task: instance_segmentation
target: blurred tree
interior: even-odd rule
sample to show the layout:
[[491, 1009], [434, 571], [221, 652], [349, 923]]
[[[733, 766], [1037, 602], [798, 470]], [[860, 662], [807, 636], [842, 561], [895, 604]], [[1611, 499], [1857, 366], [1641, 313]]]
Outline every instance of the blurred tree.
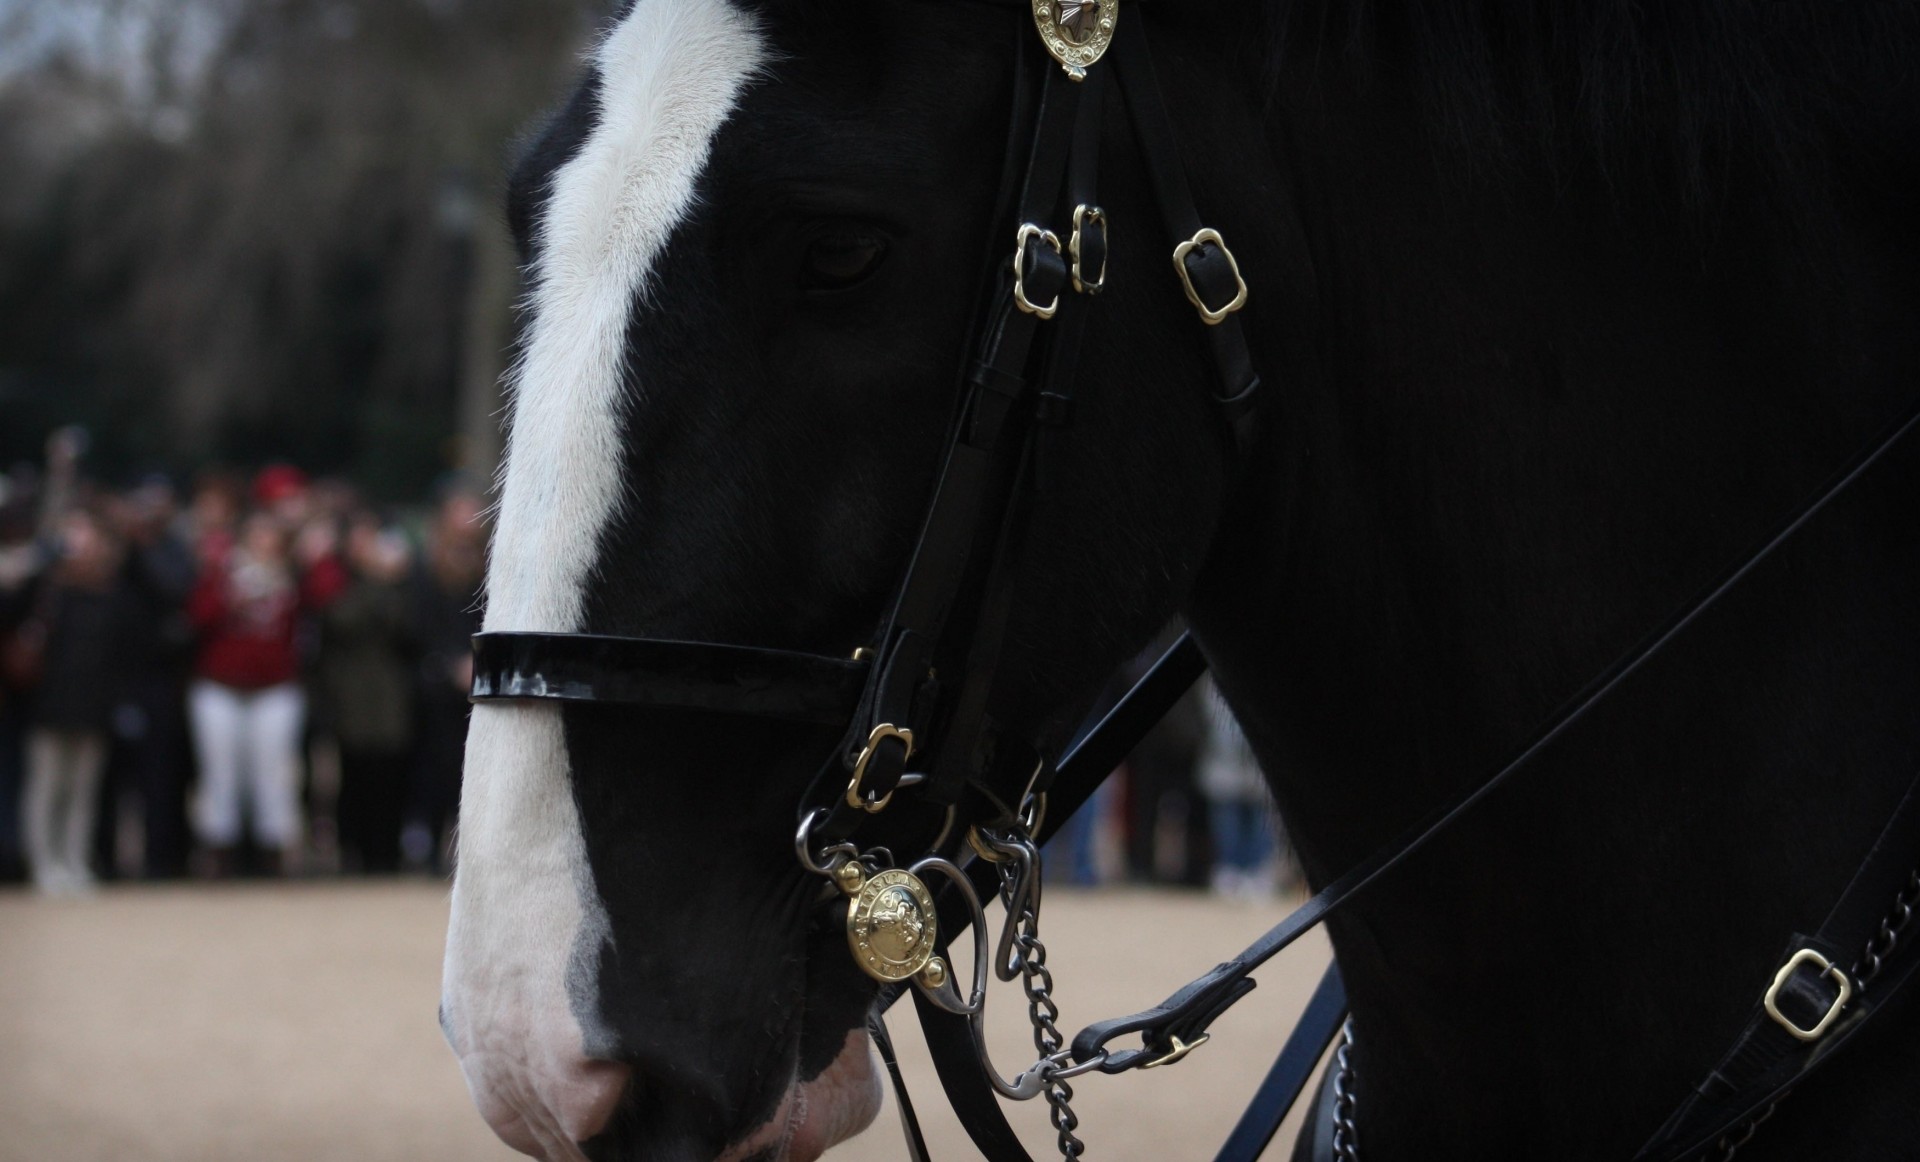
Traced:
[[492, 468], [494, 388], [505, 354], [515, 273], [497, 207], [511, 140], [562, 93], [606, 0], [0, 0], [0, 215], [0, 458], [30, 455], [48, 426], [77, 419], [95, 428], [102, 457], [119, 468], [287, 457], [320, 471], [347, 471], [378, 496], [413, 496], [447, 467]]

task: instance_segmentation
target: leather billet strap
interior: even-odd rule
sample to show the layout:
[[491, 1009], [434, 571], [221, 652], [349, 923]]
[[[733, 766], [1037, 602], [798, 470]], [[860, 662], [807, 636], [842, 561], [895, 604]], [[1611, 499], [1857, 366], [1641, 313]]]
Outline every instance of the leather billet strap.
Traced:
[[1197, 296], [1196, 306], [1212, 324], [1207, 328], [1218, 376], [1217, 399], [1231, 424], [1239, 457], [1246, 457], [1257, 439], [1261, 383], [1237, 311], [1247, 291], [1235, 258], [1200, 217], [1182, 159], [1179, 136], [1169, 116], [1151, 56], [1143, 20], [1121, 21], [1111, 52], [1127, 106], [1166, 227], [1175, 243], [1197, 242], [1182, 258], [1186, 280]]
[[1768, 981], [1750, 981], [1757, 1002], [1726, 1054], [1636, 1156], [1636, 1162], [1669, 1162], [1696, 1157], [1730, 1128], [1758, 1115], [1826, 1060], [1910, 979], [1920, 961], [1912, 947], [1920, 935], [1908, 932], [1868, 982], [1858, 968], [1920, 861], [1920, 776], [1916, 778], [1816, 933], [1793, 936]]

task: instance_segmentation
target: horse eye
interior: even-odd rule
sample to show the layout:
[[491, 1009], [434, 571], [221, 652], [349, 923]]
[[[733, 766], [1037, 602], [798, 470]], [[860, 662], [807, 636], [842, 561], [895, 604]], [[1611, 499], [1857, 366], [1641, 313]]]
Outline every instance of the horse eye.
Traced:
[[801, 278], [803, 289], [812, 292], [832, 292], [850, 289], [869, 278], [886, 259], [889, 249], [887, 241], [877, 234], [860, 231], [823, 235], [809, 243], [804, 254]]

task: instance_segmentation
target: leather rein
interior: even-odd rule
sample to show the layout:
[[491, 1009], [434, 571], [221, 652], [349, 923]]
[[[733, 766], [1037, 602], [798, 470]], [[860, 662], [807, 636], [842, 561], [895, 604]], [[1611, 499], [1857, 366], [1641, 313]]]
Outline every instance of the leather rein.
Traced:
[[[1248, 289], [1226, 240], [1199, 217], [1150, 54], [1139, 0], [1016, 0], [1022, 11], [1012, 116], [990, 261], [938, 485], [882, 630], [850, 658], [729, 644], [575, 634], [488, 632], [474, 637], [473, 701], [545, 700], [707, 712], [844, 729], [799, 806], [795, 856], [845, 895], [850, 955], [883, 988], [872, 1031], [895, 1081], [911, 1159], [928, 1157], [879, 1013], [911, 991], [944, 1088], [969, 1135], [990, 1162], [1030, 1162], [998, 1100], [1046, 1097], [1065, 1158], [1082, 1154], [1070, 1106], [1072, 1078], [1173, 1064], [1206, 1041], [1210, 1024], [1254, 988], [1253, 971], [1463, 816], [1643, 665], [1920, 423], [1920, 413], [1890, 431], [1816, 492], [1751, 554], [1580, 692], [1501, 770], [1329, 885], [1249, 948], [1140, 1014], [1090, 1024], [1069, 1041], [1058, 1033], [1040, 939], [1040, 848], [1207, 668], [1195, 642], [1183, 636], [1090, 733], [1057, 758], [1001, 727], [990, 713], [1029, 510], [1048, 493], [1052, 458], [1072, 418], [1080, 334], [1107, 277], [1108, 216], [1098, 200], [1098, 155], [1107, 88], [1119, 87], [1174, 251], [1172, 278], [1208, 328], [1226, 457], [1240, 460], [1253, 449], [1262, 390], [1238, 316]], [[1911, 789], [1829, 919], [1813, 937], [1793, 937], [1776, 976], [1725, 1060], [1636, 1157], [1651, 1162], [1694, 1157], [1747, 1124], [1855, 1032], [1911, 976], [1920, 957], [1893, 957], [1901, 933], [1887, 913], [1920, 857], [1920, 792]], [[1346, 999], [1333, 965], [1218, 1159], [1247, 1162], [1260, 1156], [1346, 1018]], [[988, 967], [1002, 980], [1023, 980], [1039, 1057], [1009, 1081], [989, 1061], [982, 1033]], [[945, 823], [910, 864], [857, 841], [898, 799]], [[953, 979], [947, 933], [976, 933], [970, 988]], [[992, 949], [982, 901], [999, 897], [1008, 914]]]

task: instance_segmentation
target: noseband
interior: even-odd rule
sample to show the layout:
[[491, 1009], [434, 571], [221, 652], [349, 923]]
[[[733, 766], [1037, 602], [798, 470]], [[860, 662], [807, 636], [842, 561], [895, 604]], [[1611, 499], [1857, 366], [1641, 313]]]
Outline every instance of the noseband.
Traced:
[[[1238, 316], [1249, 289], [1227, 240], [1198, 213], [1149, 53], [1146, 19], [1132, 0], [1016, 0], [1022, 11], [1012, 119], [983, 291], [935, 494], [881, 630], [849, 658], [740, 645], [576, 634], [493, 632], [474, 637], [473, 700], [615, 704], [843, 728], [798, 808], [796, 858], [845, 894], [849, 953], [883, 988], [881, 1009], [911, 990], [949, 1098], [984, 1155], [995, 1162], [1028, 1162], [995, 1097], [1048, 1099], [1064, 1156], [1079, 1157], [1070, 1079], [1174, 1063], [1206, 1041], [1208, 1025], [1253, 988], [1252, 971], [1470, 809], [1644, 663], [1915, 426], [1920, 415], [1892, 431], [1810, 499], [1752, 556], [1589, 685], [1509, 765], [1332, 884], [1245, 952], [1142, 1013], [1089, 1026], [1069, 1042], [1058, 1032], [1039, 931], [1039, 848], [1206, 669], [1195, 644], [1183, 637], [1092, 731], [1061, 756], [1006, 730], [991, 714], [1029, 511], [1046, 497], [1058, 442], [1072, 420], [1077, 363], [1085, 323], [1108, 279], [1109, 216], [1098, 199], [1099, 145], [1108, 87], [1120, 88], [1172, 249], [1165, 286], [1191, 303], [1210, 340], [1225, 459], [1239, 460], [1253, 448], [1262, 390]], [[1798, 945], [1764, 1000], [1775, 1020], [1749, 1025], [1733, 1055], [1764, 1042], [1768, 1068], [1686, 1103], [1642, 1158], [1689, 1158], [1775, 1100], [1912, 972], [1909, 956], [1872, 997], [1852, 991], [1838, 951], [1864, 918]], [[1251, 1160], [1262, 1152], [1346, 1015], [1338, 971], [1332, 968], [1219, 1158]], [[1009, 1081], [990, 1064], [982, 1034], [988, 968], [1025, 986], [1039, 1057]], [[859, 840], [903, 801], [946, 821], [910, 862]], [[1876, 849], [1920, 855], [1920, 796], [1911, 792]], [[945, 930], [974, 930], [973, 977], [965, 994], [952, 978]], [[1333, 1133], [1327, 1157], [1353, 1157], [1352, 1097], [1343, 1094], [1345, 1138]], [[1891, 873], [1876, 866], [1844, 900], [1855, 913]], [[982, 900], [1000, 897], [1007, 917], [991, 950]], [[1780, 1014], [1780, 998], [1822, 1019], [1817, 1034]], [[927, 1156], [901, 1088], [911, 1158]], [[875, 1035], [891, 1069], [891, 1046], [876, 1019]], [[1829, 980], [1849, 992], [1829, 1004]]]

